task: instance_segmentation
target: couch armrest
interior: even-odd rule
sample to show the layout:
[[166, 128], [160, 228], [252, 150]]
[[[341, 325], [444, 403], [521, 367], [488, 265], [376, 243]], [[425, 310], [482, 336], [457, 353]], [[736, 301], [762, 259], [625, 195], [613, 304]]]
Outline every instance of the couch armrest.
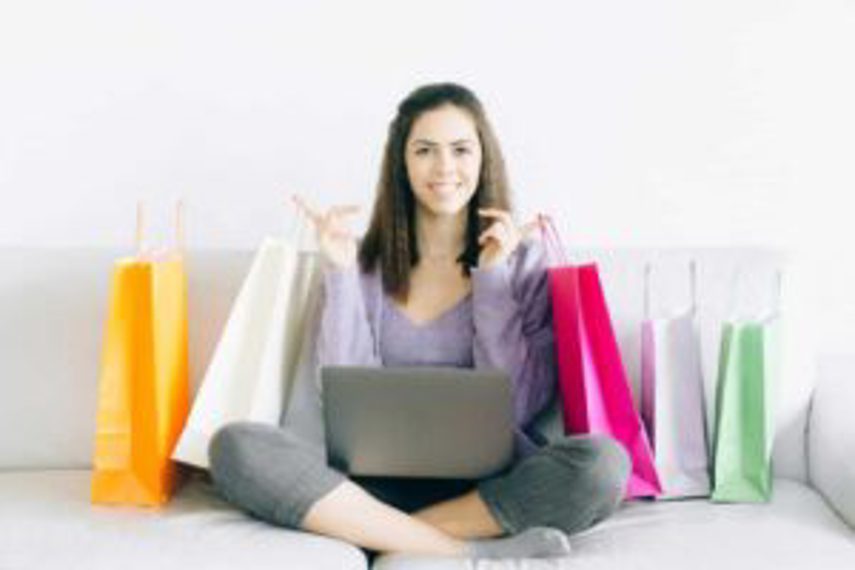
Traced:
[[817, 383], [812, 402], [808, 428], [808, 472], [810, 482], [825, 498], [832, 508], [855, 530], [855, 354], [827, 356], [820, 359]]

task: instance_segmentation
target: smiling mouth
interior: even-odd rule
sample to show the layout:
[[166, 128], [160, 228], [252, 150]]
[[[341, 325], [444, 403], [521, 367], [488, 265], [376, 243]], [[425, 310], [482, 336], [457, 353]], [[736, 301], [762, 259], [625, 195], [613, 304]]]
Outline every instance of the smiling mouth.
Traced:
[[440, 193], [446, 193], [457, 189], [460, 185], [459, 183], [450, 182], [446, 183], [432, 183], [428, 184], [429, 189], [435, 192]]

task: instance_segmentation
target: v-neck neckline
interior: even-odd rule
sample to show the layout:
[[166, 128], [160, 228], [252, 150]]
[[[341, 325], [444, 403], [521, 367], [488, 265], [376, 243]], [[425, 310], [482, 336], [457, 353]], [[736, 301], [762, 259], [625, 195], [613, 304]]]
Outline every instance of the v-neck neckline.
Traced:
[[467, 303], [472, 298], [472, 292], [470, 291], [452, 305], [426, 321], [420, 322], [413, 321], [393, 299], [387, 298], [387, 304], [391, 306], [394, 312], [398, 314], [403, 319], [412, 327], [418, 329], [422, 329], [427, 328], [435, 324], [451, 314], [455, 313]]

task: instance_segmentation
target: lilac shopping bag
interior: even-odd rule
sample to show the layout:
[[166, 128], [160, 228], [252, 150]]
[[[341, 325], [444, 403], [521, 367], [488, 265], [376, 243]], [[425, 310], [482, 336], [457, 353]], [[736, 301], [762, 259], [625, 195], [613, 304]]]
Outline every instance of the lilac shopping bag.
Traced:
[[563, 262], [548, 269], [549, 285], [552, 304], [556, 355], [565, 431], [569, 434], [600, 434], [609, 436], [621, 443], [631, 458], [632, 470], [626, 491], [626, 498], [658, 496], [662, 491], [646, 432], [639, 415], [633, 404], [630, 387], [613, 329], [597, 266], [593, 264], [577, 265], [567, 264], [560, 241], [553, 225], [547, 217], [541, 219], [547, 246], [560, 254]]
[[641, 400], [642, 417], [652, 442], [656, 465], [664, 492], [659, 498], [701, 497], [710, 495], [709, 454], [707, 441], [704, 387], [701, 365], [700, 346], [696, 323], [696, 267], [693, 261], [690, 266], [691, 306], [675, 315], [652, 317], [650, 307], [650, 265], [645, 267], [644, 292], [644, 319], [641, 326], [642, 351], [641, 356], [642, 379]]

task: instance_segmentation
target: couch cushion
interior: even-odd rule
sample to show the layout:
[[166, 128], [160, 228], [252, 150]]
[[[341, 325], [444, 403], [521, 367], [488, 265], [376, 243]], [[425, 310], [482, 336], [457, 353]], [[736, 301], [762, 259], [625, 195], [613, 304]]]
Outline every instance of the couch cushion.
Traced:
[[[701, 500], [664, 502], [629, 502], [614, 516], [600, 525], [571, 538], [575, 552], [562, 560], [533, 560], [521, 565], [511, 561], [490, 561], [477, 564], [477, 570], [511, 570], [519, 568], [549, 570], [603, 570], [607, 569], [658, 570], [689, 567], [693, 570], [732, 570], [746, 568], [754, 570], [803, 570], [807, 568], [820, 568], [824, 570], [850, 570], [855, 567], [855, 534], [826, 505], [815, 491], [799, 482], [777, 479], [774, 498], [770, 505], [716, 504]], [[376, 570], [463, 570], [468, 566], [460, 560], [398, 555], [388, 555], [378, 559], [372, 567]]]
[[809, 467], [810, 481], [825, 497], [836, 511], [855, 529], [855, 462], [855, 423], [852, 419], [852, 407], [855, 402], [855, 383], [852, 378], [855, 367], [855, 355], [823, 355], [819, 362], [819, 379], [812, 405], [809, 434]]
[[89, 501], [90, 471], [72, 471], [32, 471], [0, 472], [0, 568], [22, 570], [40, 569], [133, 570], [183, 570], [319, 569], [342, 570], [367, 568], [366, 558], [361, 550], [343, 542], [272, 526], [245, 516], [218, 498], [210, 484], [194, 480], [182, 488], [170, 504], [161, 510], [123, 507], [92, 506]]
[[110, 251], [88, 250], [45, 250], [26, 248], [0, 248], [0, 264], [14, 270], [0, 272], [0, 432], [16, 436], [0, 438], [0, 468], [84, 468], [91, 464], [98, 371], [112, 256]]

